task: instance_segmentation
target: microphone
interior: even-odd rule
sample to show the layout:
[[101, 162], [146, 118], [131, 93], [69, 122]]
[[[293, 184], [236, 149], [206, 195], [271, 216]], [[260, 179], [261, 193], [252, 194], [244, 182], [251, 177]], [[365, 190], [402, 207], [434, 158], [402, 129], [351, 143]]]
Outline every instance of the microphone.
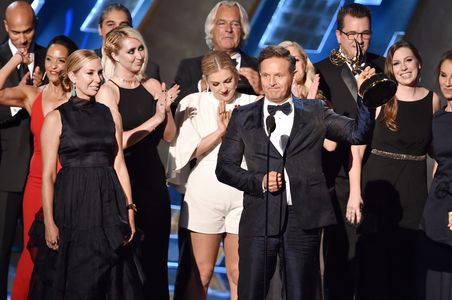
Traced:
[[[264, 291], [263, 295], [266, 295], [267, 291], [267, 277], [268, 275], [266, 270], [267, 268], [267, 263], [268, 241], [268, 216], [269, 194], [268, 190], [265, 194], [265, 217], [264, 240], [264, 268], [263, 277], [264, 281], [263, 287]], [[273, 114], [269, 114], [265, 121], [268, 135], [267, 146], [267, 153], [266, 157], [267, 163], [266, 169], [267, 173], [266, 184], [267, 188], [269, 187], [269, 183], [270, 161], [270, 146], [271, 142], [270, 138], [271, 134], [276, 128], [276, 123]]]
[[274, 130], [275, 130], [276, 126], [275, 119], [273, 115], [271, 113], [266, 119], [266, 128], [269, 135], [269, 137]]

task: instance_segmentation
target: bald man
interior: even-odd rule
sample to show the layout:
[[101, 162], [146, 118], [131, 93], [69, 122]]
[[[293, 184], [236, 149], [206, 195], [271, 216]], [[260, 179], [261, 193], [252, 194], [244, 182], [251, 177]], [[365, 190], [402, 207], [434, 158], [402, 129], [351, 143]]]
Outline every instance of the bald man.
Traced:
[[[22, 194], [26, 180], [31, 152], [31, 140], [29, 116], [26, 111], [12, 107], [0, 107], [0, 299], [6, 299], [8, 269], [11, 245], [12, 245], [22, 202]], [[0, 45], [0, 69], [16, 53], [17, 49], [26, 49], [33, 58], [33, 63], [19, 67], [17, 73], [13, 73], [7, 81], [5, 87], [17, 86], [26, 72], [36, 79], [40, 76], [39, 68], [43, 70], [46, 49], [34, 43], [36, 20], [34, 12], [29, 3], [22, 1], [17, 1], [10, 4], [5, 12], [4, 26], [9, 38], [4, 44]]]

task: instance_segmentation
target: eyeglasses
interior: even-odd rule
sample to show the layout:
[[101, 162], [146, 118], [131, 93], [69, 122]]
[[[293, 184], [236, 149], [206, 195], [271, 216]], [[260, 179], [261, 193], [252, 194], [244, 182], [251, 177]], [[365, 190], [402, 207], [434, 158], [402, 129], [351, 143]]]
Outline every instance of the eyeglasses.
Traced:
[[353, 31], [345, 32], [341, 30], [339, 30], [342, 34], [346, 35], [346, 37], [350, 40], [356, 40], [360, 34], [363, 40], [369, 40], [371, 36], [371, 31], [357, 32]]

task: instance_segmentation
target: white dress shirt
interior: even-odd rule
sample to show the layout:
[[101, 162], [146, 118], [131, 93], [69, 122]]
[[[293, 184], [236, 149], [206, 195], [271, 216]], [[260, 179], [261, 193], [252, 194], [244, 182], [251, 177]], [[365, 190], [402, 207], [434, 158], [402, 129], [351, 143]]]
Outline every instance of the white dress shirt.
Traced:
[[[273, 132], [270, 137], [270, 141], [283, 157], [288, 142], [293, 125], [294, 117], [294, 109], [293, 100], [290, 96], [286, 101], [277, 104], [272, 102], [266, 98], [264, 98], [263, 110], [263, 114], [264, 120], [263, 124], [267, 123], [265, 121], [269, 115], [267, 107], [270, 105], [281, 105], [287, 102], [291, 105], [291, 112], [287, 115], [280, 110], [276, 111], [274, 115], [276, 126]], [[290, 188], [290, 179], [285, 168], [284, 169], [284, 177], [286, 188], [286, 199], [288, 205], [292, 205], [291, 193]], [[267, 129], [264, 124], [265, 133], [268, 135]]]
[[239, 71], [241, 66], [241, 56], [240, 52], [239, 52], [235, 53], [235, 54], [231, 56], [231, 59], [236, 61], [236, 67], [237, 71]]

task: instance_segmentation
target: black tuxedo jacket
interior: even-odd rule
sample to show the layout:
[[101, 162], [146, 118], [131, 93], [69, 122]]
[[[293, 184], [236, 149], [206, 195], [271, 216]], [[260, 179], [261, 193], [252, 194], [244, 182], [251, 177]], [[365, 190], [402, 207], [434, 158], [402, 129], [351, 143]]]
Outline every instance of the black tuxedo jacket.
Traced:
[[[184, 97], [190, 94], [198, 92], [198, 83], [202, 76], [201, 63], [203, 56], [198, 56], [200, 57], [189, 58], [182, 60], [179, 65], [177, 71], [174, 82], [180, 86], [180, 93], [178, 97], [175, 102], [176, 106]], [[243, 52], [240, 52], [241, 56], [241, 67], [248, 67], [258, 71], [258, 62], [256, 58], [249, 56]], [[240, 75], [240, 79], [238, 84], [237, 91], [241, 93], [246, 94], [257, 95], [253, 89], [246, 78]]]
[[[289, 141], [283, 157], [272, 144], [270, 150], [270, 169], [283, 173], [284, 166], [290, 179], [292, 203], [297, 215], [300, 226], [304, 229], [318, 228], [335, 223], [335, 217], [324, 175], [322, 171], [322, 148], [325, 137], [338, 141], [346, 141], [353, 144], [365, 143], [367, 137], [371, 132], [375, 120], [363, 105], [359, 105], [359, 113], [356, 120], [341, 116], [326, 107], [323, 101], [294, 99], [294, 119]], [[262, 100], [234, 110], [219, 152], [216, 171], [219, 181], [244, 191], [243, 210], [239, 226], [240, 235], [263, 236], [265, 223], [265, 194], [262, 187], [262, 180], [266, 172], [267, 136], [264, 129], [263, 110]], [[287, 204], [283, 189], [277, 193], [269, 193], [269, 212], [268, 235], [280, 234], [284, 221], [283, 213]], [[242, 169], [240, 165], [244, 156], [248, 170]]]
[[[15, 192], [22, 192], [24, 187], [28, 171], [29, 162], [32, 150], [32, 140], [30, 130], [30, 125], [28, 113], [23, 109], [18, 112], [14, 117], [12, 117], [10, 107], [0, 106], [0, 191]], [[40, 67], [41, 72], [44, 72], [44, 64], [46, 49], [43, 47], [35, 44], [34, 48], [35, 58], [35, 65]], [[7, 41], [0, 46], [0, 68], [4, 66], [10, 59], [12, 54]], [[20, 81], [18, 72], [14, 72], [7, 80], [5, 87], [13, 87], [18, 85]]]
[[[150, 61], [149, 59], [147, 69], [148, 67], [148, 73], [149, 77], [153, 78], [159, 81], [161, 81], [159, 67], [159, 65], [151, 60]], [[101, 58], [102, 58], [102, 53], [101, 48], [98, 48], [94, 50], [97, 55]]]
[[[315, 64], [316, 69], [320, 76], [320, 83], [319, 88], [324, 94], [326, 98], [331, 102], [336, 113], [349, 117], [355, 118], [357, 114], [357, 109], [356, 100], [357, 94], [356, 81], [351, 71], [347, 65], [337, 66], [331, 63], [329, 57]], [[350, 146], [346, 143], [339, 144], [334, 152], [325, 152], [324, 161], [325, 171], [329, 186], [334, 186], [334, 180], [338, 175], [344, 178], [348, 178], [348, 174], [350, 151]], [[385, 58], [368, 52], [365, 57], [365, 64], [375, 68], [377, 73], [384, 72], [384, 66]]]

